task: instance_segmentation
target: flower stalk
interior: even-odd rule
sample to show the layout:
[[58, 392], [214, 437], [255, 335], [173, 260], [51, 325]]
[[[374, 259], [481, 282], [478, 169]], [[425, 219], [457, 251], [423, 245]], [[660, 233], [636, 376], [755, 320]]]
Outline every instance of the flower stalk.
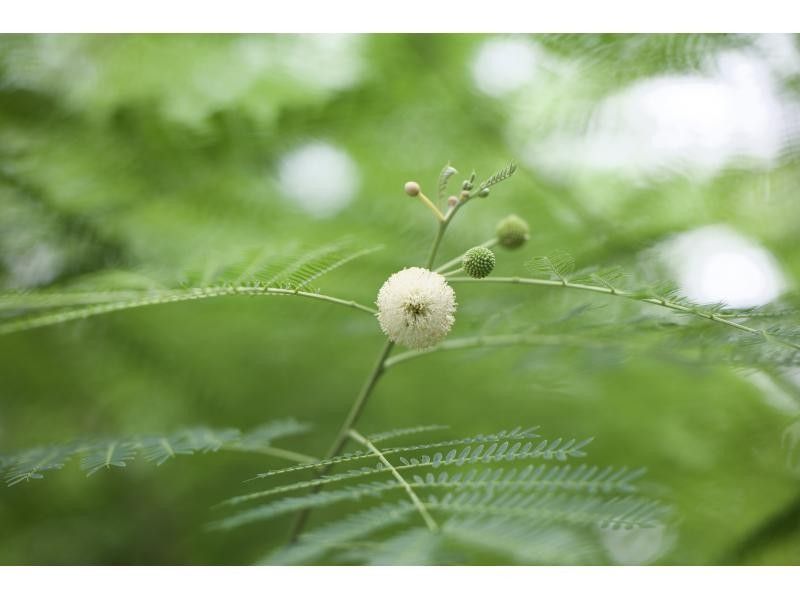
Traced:
[[[460, 208], [475, 197], [487, 197], [489, 186], [513, 174], [516, 168], [513, 164], [502, 172], [502, 177], [495, 175], [477, 189], [473, 189], [475, 173], [463, 183], [460, 196], [448, 198], [448, 208], [444, 214], [422, 193], [420, 185], [414, 181], [407, 182], [404, 186], [405, 193], [411, 197], [417, 197], [437, 216], [438, 226], [424, 267], [430, 275], [442, 241], [449, 225]], [[349, 438], [353, 437], [352, 432], [360, 417], [378, 381], [386, 368], [386, 364], [395, 345], [391, 337], [384, 345], [372, 369], [355, 400], [325, 458], [327, 460], [338, 456]], [[308, 508], [298, 513], [290, 533], [290, 542], [295, 542], [302, 532], [312, 509]], [[441, 277], [438, 273], [445, 269], [461, 262], [464, 254], [438, 268], [435, 275]], [[317, 469], [317, 478], [326, 474], [333, 465], [327, 465]], [[493, 239], [482, 244], [483, 247], [492, 247], [497, 241]], [[314, 485], [310, 492], [315, 493], [320, 491], [322, 484]], [[429, 528], [435, 529], [435, 523], [426, 518]], [[440, 185], [440, 195], [444, 192]]]

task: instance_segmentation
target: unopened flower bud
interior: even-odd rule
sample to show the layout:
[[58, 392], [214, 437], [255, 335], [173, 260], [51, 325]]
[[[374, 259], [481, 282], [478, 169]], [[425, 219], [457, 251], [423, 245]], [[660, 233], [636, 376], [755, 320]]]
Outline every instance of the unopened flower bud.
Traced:
[[420, 185], [418, 183], [413, 181], [408, 181], [410, 182], [405, 183], [404, 188], [406, 194], [412, 197], [415, 197], [419, 195], [421, 191]]
[[456, 196], [452, 195], [447, 199], [448, 206], [453, 207], [454, 207], [459, 203], [459, 199]]
[[484, 188], [480, 190], [478, 194], [479, 197], [486, 197], [489, 195], [490, 191], [490, 189], [488, 188]]
[[521, 218], [515, 215], [510, 215], [499, 222], [496, 230], [497, 238], [500, 245], [509, 249], [515, 249], [520, 247], [527, 241], [529, 232], [528, 224]]
[[470, 249], [463, 255], [462, 266], [466, 274], [473, 278], [479, 279], [484, 278], [490, 274], [494, 268], [496, 263], [496, 259], [494, 254], [488, 247], [478, 246]]

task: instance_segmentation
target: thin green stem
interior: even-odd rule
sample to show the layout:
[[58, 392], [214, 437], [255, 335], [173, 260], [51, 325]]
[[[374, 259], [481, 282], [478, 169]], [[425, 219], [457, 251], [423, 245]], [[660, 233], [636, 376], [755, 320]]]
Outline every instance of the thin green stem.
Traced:
[[581, 338], [562, 335], [542, 335], [524, 333], [520, 334], [491, 335], [476, 336], [447, 340], [430, 349], [419, 351], [406, 351], [386, 360], [384, 368], [388, 369], [400, 363], [423, 356], [444, 351], [468, 349], [486, 347], [504, 347], [524, 345], [573, 347], [582, 348], [605, 348], [609, 345], [604, 343], [588, 341]]
[[[380, 354], [374, 366], [352, 406], [342, 425], [338, 434], [326, 454], [323, 460], [331, 459], [337, 456], [344, 446], [349, 436], [349, 432], [359, 419], [376, 384], [384, 371], [384, 364], [394, 346], [393, 341], [386, 341]], [[296, 541], [303, 529], [312, 510], [308, 508], [299, 512], [290, 531], [290, 542]], [[316, 477], [324, 476], [332, 467], [332, 463], [319, 468], [316, 473]], [[311, 492], [316, 493], [322, 488], [319, 484], [312, 488]]]
[[352, 428], [349, 432], [349, 436], [367, 448], [376, 455], [381, 462], [390, 470], [393, 476], [405, 490], [409, 496], [412, 502], [424, 520], [429, 530], [433, 533], [437, 533], [439, 529], [437, 524], [421, 500], [408, 483], [392, 464], [386, 458], [380, 450], [376, 448], [374, 444], [360, 434]]
[[442, 276], [446, 276], [444, 277], [456, 275], [464, 269], [460, 267], [460, 268], [455, 269], [445, 273], [442, 273]]
[[[385, 369], [385, 364], [394, 346], [394, 342], [387, 340], [373, 368], [349, 412], [337, 436], [326, 455], [325, 460], [331, 459], [339, 455], [348, 438], [350, 430], [356, 425], [374, 388]], [[449, 209], [439, 223], [425, 267], [431, 269], [436, 258], [443, 236], [461, 204], [457, 204]], [[289, 543], [295, 542], [304, 528], [311, 512], [309, 507], [298, 513], [290, 531]], [[315, 477], [320, 477], [326, 474], [333, 465], [329, 464], [318, 469]], [[322, 486], [318, 484], [311, 489], [312, 493], [320, 492]]]
[[374, 315], [374, 310], [351, 300], [305, 291], [281, 288], [250, 286], [221, 286], [219, 287], [207, 287], [173, 291], [161, 291], [145, 294], [134, 299], [115, 301], [52, 313], [18, 318], [0, 324], [0, 335], [51, 325], [108, 313], [141, 307], [192, 300], [239, 295], [257, 296], [274, 295], [296, 296], [319, 300], [348, 307]]
[[474, 279], [466, 277], [455, 277], [448, 280], [453, 283], [492, 283], [560, 287], [617, 296], [641, 302], [660, 306], [675, 311], [722, 324], [750, 334], [757, 335], [795, 350], [800, 350], [800, 345], [777, 337], [764, 330], [750, 327], [733, 321], [727, 317], [714, 313], [706, 312], [694, 307], [679, 304], [657, 297], [643, 297], [631, 292], [609, 287], [575, 283], [571, 283], [565, 280], [555, 280], [514, 277], [492, 277], [481, 279]]
[[257, 448], [241, 448], [234, 446], [230, 447], [226, 447], [226, 450], [254, 453], [269, 455], [300, 463], [307, 464], [314, 463], [318, 461], [316, 457], [276, 447], [269, 446]]
[[430, 269], [432, 266], [439, 248], [442, 239], [449, 223], [452, 212], [451, 210], [446, 218], [440, 221], [439, 223], [434, 241], [430, 250], [428, 258], [426, 262], [426, 268]]
[[325, 456], [325, 459], [330, 459], [338, 455], [346, 441], [350, 430], [359, 419], [362, 412], [372, 391], [385, 370], [385, 362], [394, 346], [394, 342], [387, 340], [384, 346], [369, 377], [368, 377], [344, 422], [335, 441]]
[[427, 206], [434, 214], [439, 222], [443, 221], [445, 217], [432, 201], [420, 191], [418, 195], [423, 204]]

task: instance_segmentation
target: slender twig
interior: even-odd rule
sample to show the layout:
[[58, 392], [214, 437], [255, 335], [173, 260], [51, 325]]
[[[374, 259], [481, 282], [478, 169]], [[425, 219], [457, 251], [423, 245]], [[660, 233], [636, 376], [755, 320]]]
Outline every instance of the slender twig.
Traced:
[[762, 329], [757, 329], [732, 321], [731, 316], [724, 316], [656, 297], [643, 297], [631, 292], [618, 289], [611, 287], [574, 283], [563, 280], [556, 280], [514, 277], [492, 277], [481, 279], [476, 279], [465, 277], [455, 277], [448, 280], [453, 283], [492, 283], [560, 287], [617, 296], [649, 304], [661, 306], [674, 311], [691, 315], [728, 326], [750, 334], [757, 335], [795, 350], [800, 350], [800, 345], [780, 338]]
[[[461, 263], [465, 254], [463, 253], [458, 256], [439, 266], [434, 271], [440, 273], [449, 268]], [[478, 246], [489, 248], [496, 246], [500, 242], [496, 237], [483, 242]]]
[[443, 237], [454, 211], [450, 211], [444, 219], [440, 221], [433, 243], [431, 247], [427, 261], [427, 268], [431, 268]]
[[593, 342], [577, 337], [572, 337], [561, 335], [545, 335], [523, 333], [519, 334], [491, 335], [474, 336], [444, 341], [430, 349], [418, 351], [407, 351], [390, 358], [385, 362], [384, 369], [388, 369], [400, 363], [422, 356], [443, 351], [488, 347], [503, 347], [524, 345], [547, 346], [558, 346], [584, 348], [607, 348], [608, 344], [600, 342]]
[[[337, 456], [346, 443], [350, 429], [358, 420], [373, 390], [384, 370], [384, 363], [394, 346], [393, 341], [387, 341], [384, 346], [371, 372], [358, 395], [343, 423], [337, 436], [327, 452], [323, 460], [331, 459]], [[290, 531], [290, 542], [294, 542], [300, 535], [312, 510], [307, 508], [299, 512]], [[333, 464], [329, 464], [318, 468], [315, 478], [323, 476], [332, 468]], [[316, 493], [322, 488], [319, 484], [312, 488], [311, 492]]]
[[[325, 460], [331, 459], [337, 456], [345, 445], [350, 431], [356, 424], [361, 415], [374, 388], [385, 369], [385, 364], [394, 346], [394, 342], [387, 340], [373, 368], [349, 412], [337, 436], [326, 455]], [[443, 218], [439, 221], [435, 237], [425, 265], [427, 269], [432, 268], [436, 258], [440, 244], [449, 224], [463, 202], [449, 208]], [[298, 513], [290, 531], [289, 543], [295, 542], [303, 530], [311, 512], [311, 508], [306, 508]], [[318, 469], [315, 477], [319, 478], [327, 473], [333, 465], [329, 464]], [[310, 492], [315, 493], [320, 491], [322, 486], [318, 484], [313, 486]]]
[[444, 216], [436, 205], [419, 190], [418, 196], [422, 203], [431, 210], [440, 222], [444, 220], [446, 216]]
[[4, 334], [36, 328], [133, 308], [192, 300], [239, 295], [257, 296], [274, 295], [296, 296], [324, 301], [348, 307], [373, 315], [375, 310], [354, 301], [306, 291], [282, 288], [251, 286], [220, 286], [185, 289], [177, 291], [159, 291], [145, 294], [134, 299], [115, 301], [52, 313], [14, 319], [5, 323], [0, 323], [0, 334]]
[[438, 532], [438, 526], [418, 496], [409, 484], [391, 463], [386, 458], [378, 448], [366, 438], [353, 429], [349, 430], [349, 436], [364, 446], [376, 455], [383, 465], [387, 467], [395, 478], [405, 490], [409, 496], [412, 502], [422, 517], [430, 531], [434, 533]]
[[287, 460], [305, 464], [314, 463], [318, 461], [316, 457], [276, 447], [270, 446], [256, 448], [231, 446], [225, 448], [225, 450], [264, 454], [282, 458]]

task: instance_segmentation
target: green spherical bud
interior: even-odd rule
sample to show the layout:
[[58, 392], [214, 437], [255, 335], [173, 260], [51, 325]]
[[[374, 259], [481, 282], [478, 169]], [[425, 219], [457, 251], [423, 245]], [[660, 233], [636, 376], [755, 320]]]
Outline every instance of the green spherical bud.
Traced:
[[479, 246], [470, 249], [465, 253], [462, 262], [462, 266], [467, 275], [473, 278], [479, 279], [484, 278], [490, 274], [494, 268], [496, 263], [496, 259], [494, 253], [487, 247]]
[[479, 197], [486, 197], [489, 195], [490, 191], [490, 189], [488, 188], [483, 188], [485, 189], [481, 189], [478, 194]]
[[515, 215], [510, 215], [500, 221], [496, 229], [497, 238], [501, 246], [510, 249], [515, 249], [520, 247], [527, 241], [529, 232], [528, 224], [521, 218]]

